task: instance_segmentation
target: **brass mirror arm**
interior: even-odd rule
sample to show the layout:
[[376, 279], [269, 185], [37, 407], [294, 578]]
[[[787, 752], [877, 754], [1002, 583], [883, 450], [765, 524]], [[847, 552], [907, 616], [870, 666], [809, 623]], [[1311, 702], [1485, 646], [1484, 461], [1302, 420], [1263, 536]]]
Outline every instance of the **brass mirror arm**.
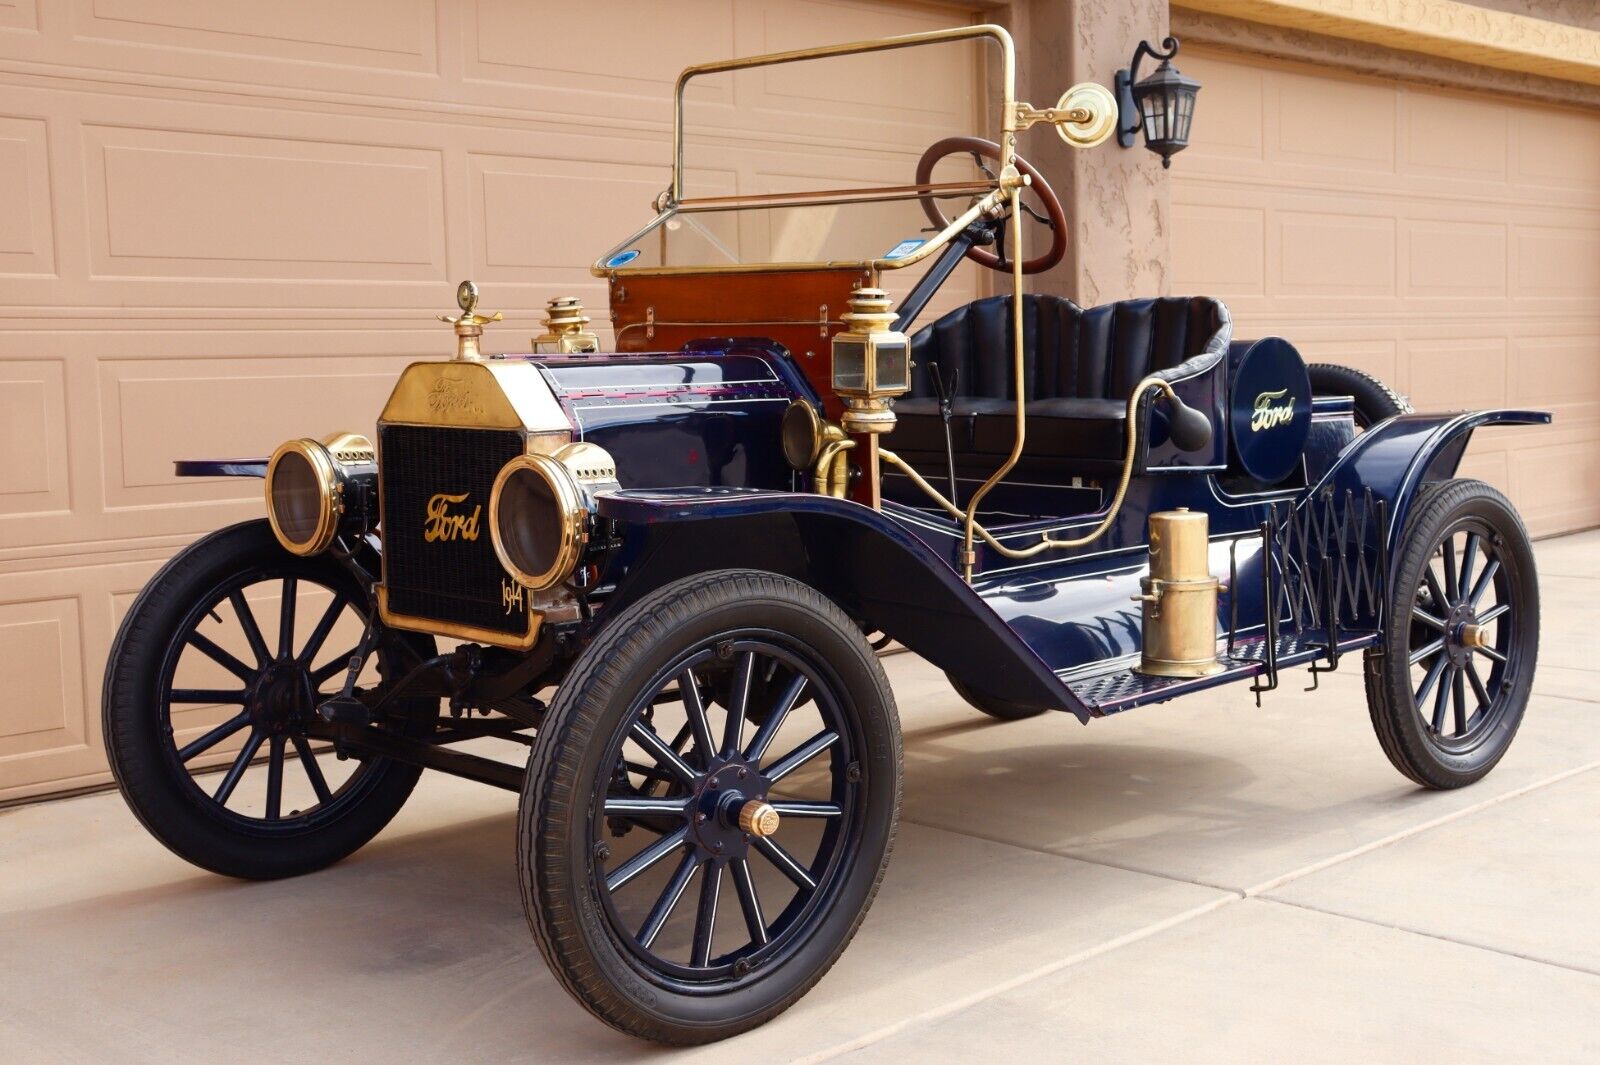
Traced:
[[1027, 102], [1017, 102], [1016, 107], [1016, 129], [1020, 131], [1028, 129], [1041, 122], [1057, 125], [1067, 123], [1086, 123], [1095, 117], [1093, 111], [1086, 107], [1037, 109]]

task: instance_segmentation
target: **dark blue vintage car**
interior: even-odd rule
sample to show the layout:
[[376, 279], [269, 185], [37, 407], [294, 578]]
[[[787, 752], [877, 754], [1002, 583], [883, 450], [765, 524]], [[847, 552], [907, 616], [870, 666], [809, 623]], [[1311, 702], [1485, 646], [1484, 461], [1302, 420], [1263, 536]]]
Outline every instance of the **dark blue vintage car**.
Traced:
[[[1490, 771], [1517, 732], [1534, 673], [1540, 610], [1529, 538], [1511, 505], [1493, 488], [1454, 475], [1478, 427], [1548, 422], [1534, 410], [1418, 414], [1382, 383], [1347, 368], [1307, 365], [1285, 339], [1238, 339], [1224, 305], [1204, 297], [1132, 300], [1091, 308], [1025, 290], [1024, 277], [1061, 260], [1068, 225], [1049, 183], [1014, 152], [1016, 133], [1044, 122], [1077, 147], [1096, 145], [1118, 125], [1109, 92], [1083, 84], [1043, 111], [1015, 101], [1012, 41], [999, 27], [970, 28], [694, 67], [679, 79], [676, 166], [652, 222], [594, 263], [608, 287], [617, 350], [603, 353], [577, 299], [555, 299], [532, 355], [483, 356], [476, 286], [458, 291], [457, 355], [404, 370], [370, 437], [352, 432], [287, 441], [269, 459], [180, 462], [184, 474], [264, 477], [267, 517], [206, 536], [166, 565], [130, 610], [107, 665], [104, 728], [121, 791], [146, 827], [182, 858], [223, 875], [261, 879], [305, 873], [344, 858], [384, 828], [427, 767], [519, 792], [519, 883], [532, 932], [563, 986], [607, 1024], [664, 1043], [708, 1042], [763, 1023], [799, 998], [838, 958], [874, 898], [895, 834], [903, 768], [895, 702], [875, 651], [893, 639], [941, 668], [967, 703], [998, 720], [1063, 710], [1081, 722], [1227, 683], [1269, 693], [1292, 665], [1332, 671], [1357, 654], [1380, 747], [1402, 773], [1426, 788], [1460, 788]], [[776, 65], [950, 44], [984, 47], [1000, 84], [999, 143], [959, 136], [930, 146], [912, 185], [735, 196], [690, 196], [683, 159], [684, 95], [692, 80]], [[922, 313], [954, 269], [969, 258], [1011, 285], [924, 323]], [[1026, 215], [1041, 222], [1049, 247], [1023, 259]], [[891, 296], [896, 271], [916, 265], [918, 280]], [[969, 168], [963, 180], [933, 180], [951, 160]]]

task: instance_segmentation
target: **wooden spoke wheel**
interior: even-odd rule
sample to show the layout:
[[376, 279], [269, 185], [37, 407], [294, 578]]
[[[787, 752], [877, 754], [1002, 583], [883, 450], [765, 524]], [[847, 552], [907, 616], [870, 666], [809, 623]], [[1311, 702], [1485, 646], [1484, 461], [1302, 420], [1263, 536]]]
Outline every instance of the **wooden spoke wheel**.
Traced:
[[886, 862], [898, 807], [900, 746], [891, 693], [876, 658], [858, 629], [835, 605], [803, 585], [767, 574], [726, 572], [676, 582], [628, 609], [580, 658], [552, 705], [541, 730], [523, 799], [519, 848], [525, 907], [541, 948], [570, 991], [602, 1020], [633, 1034], [671, 1043], [702, 1043], [753, 1027], [790, 1005], [832, 965], [866, 912]]
[[[366, 597], [350, 574], [329, 557], [297, 558], [282, 551], [264, 522], [252, 522], [215, 533], [181, 552], [147, 587], [126, 617], [109, 660], [102, 711], [113, 772], [134, 813], [172, 850], [197, 865], [228, 875], [264, 879], [306, 872], [334, 862], [361, 846], [399, 811], [421, 771], [382, 759], [338, 759], [319, 733], [316, 705], [340, 689], [365, 626]], [[364, 683], [403, 671], [415, 655], [432, 653], [431, 639], [410, 640], [410, 652], [391, 635], [363, 660]], [[431, 728], [438, 704], [402, 699], [403, 729]]]
[[1482, 482], [1458, 480], [1432, 486], [1419, 495], [1401, 540], [1382, 653], [1369, 657], [1368, 692], [1375, 727], [1386, 752], [1400, 770], [1426, 787], [1449, 788], [1472, 782], [1488, 772], [1507, 749], [1521, 721], [1531, 687], [1538, 645], [1538, 594], [1532, 554], [1525, 529], [1504, 497]]

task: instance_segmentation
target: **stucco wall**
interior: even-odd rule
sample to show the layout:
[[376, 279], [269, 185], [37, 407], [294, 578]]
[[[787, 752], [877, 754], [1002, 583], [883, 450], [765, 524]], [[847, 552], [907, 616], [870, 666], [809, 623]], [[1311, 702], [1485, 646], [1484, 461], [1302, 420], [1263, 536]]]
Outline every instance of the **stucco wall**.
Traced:
[[1593, 29], [1600, 30], [1600, 5], [1593, 0], [1468, 0], [1476, 6]]

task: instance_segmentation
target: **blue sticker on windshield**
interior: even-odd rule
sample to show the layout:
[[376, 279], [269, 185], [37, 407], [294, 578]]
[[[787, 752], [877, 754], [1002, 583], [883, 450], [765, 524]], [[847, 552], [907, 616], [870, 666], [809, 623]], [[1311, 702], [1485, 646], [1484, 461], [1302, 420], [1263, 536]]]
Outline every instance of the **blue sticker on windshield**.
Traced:
[[925, 239], [915, 238], [902, 241], [886, 253], [883, 258], [890, 261], [900, 259], [910, 255], [926, 243]]
[[625, 266], [638, 258], [641, 253], [639, 249], [628, 249], [614, 255], [605, 261], [604, 266], [608, 268], [615, 268]]

